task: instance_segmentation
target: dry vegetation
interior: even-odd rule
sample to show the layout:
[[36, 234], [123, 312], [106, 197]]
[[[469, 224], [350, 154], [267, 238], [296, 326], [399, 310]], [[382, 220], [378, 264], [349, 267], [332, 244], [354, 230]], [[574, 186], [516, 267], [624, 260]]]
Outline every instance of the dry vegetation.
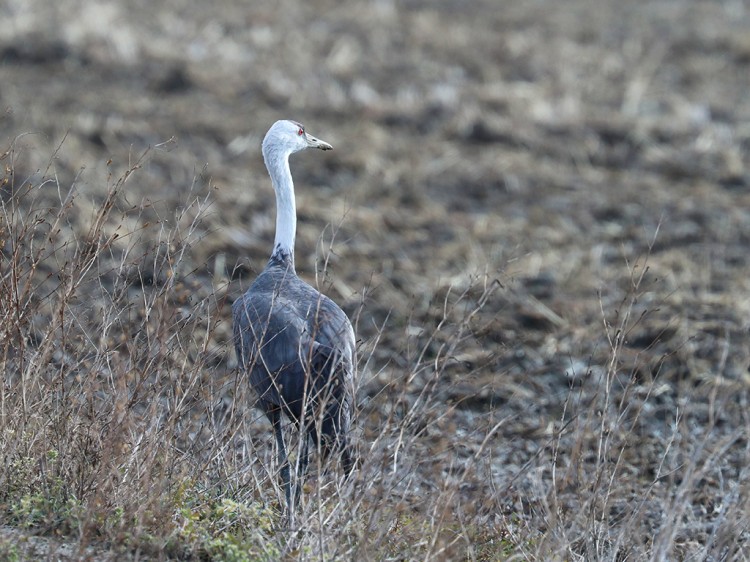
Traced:
[[[750, 558], [750, 336], [750, 10], [744, 1], [556, 2], [436, 1], [122, 2], [0, 0], [6, 19], [0, 45], [0, 373], [0, 558], [11, 560], [322, 560], [745, 560]], [[270, 428], [255, 408], [230, 347], [230, 306], [267, 260], [273, 233], [273, 195], [259, 155], [260, 137], [280, 117], [297, 118], [337, 148], [332, 154], [303, 154], [294, 160], [299, 212], [298, 269], [352, 315], [360, 342], [359, 404], [354, 438], [363, 464], [351, 482], [313, 466], [296, 530], [283, 527]]]

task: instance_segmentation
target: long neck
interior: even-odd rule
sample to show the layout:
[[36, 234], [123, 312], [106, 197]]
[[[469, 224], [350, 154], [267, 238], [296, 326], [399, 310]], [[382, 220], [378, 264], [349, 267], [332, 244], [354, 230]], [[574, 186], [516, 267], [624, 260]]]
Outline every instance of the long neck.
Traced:
[[289, 154], [278, 150], [264, 151], [264, 159], [270, 175], [276, 196], [276, 228], [274, 246], [271, 259], [284, 262], [294, 267], [294, 249], [296, 230], [296, 210], [294, 188], [288, 160]]

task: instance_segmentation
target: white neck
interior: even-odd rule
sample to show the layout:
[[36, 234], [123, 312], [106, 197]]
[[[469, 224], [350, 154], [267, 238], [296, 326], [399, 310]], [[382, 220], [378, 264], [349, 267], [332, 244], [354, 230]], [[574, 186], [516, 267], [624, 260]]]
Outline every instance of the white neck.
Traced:
[[294, 188], [288, 160], [289, 153], [278, 150], [268, 149], [263, 152], [265, 163], [270, 175], [276, 195], [276, 228], [274, 245], [272, 257], [282, 258], [287, 257], [294, 265], [294, 249], [296, 230], [296, 210]]

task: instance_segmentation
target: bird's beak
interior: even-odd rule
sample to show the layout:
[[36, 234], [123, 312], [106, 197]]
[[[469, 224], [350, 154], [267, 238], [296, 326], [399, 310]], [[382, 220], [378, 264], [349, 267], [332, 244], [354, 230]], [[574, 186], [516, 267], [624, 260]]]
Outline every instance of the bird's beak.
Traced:
[[305, 134], [306, 140], [309, 147], [313, 148], [317, 148], [323, 150], [333, 150], [333, 146], [326, 142], [316, 138], [306, 133]]

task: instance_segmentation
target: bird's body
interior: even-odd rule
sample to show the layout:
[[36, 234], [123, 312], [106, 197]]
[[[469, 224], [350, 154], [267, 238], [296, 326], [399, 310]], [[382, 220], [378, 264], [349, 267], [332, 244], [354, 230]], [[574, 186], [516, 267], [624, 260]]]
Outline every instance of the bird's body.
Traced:
[[[232, 306], [235, 320], [235, 338], [241, 369], [248, 374], [264, 411], [278, 408], [294, 422], [301, 422], [304, 415], [311, 414], [302, 410], [303, 398], [316, 398], [322, 393], [329, 392], [335, 400], [331, 404], [341, 403], [340, 420], [306, 420], [309, 422], [336, 422], [344, 432], [348, 431], [351, 402], [347, 389], [353, 384], [354, 350], [354, 333], [348, 318], [334, 302], [297, 277], [289, 263], [272, 259], [247, 292]], [[315, 400], [307, 400], [310, 406]]]
[[356, 358], [354, 331], [348, 318], [339, 306], [297, 276], [294, 264], [294, 243], [296, 224], [294, 192], [288, 160], [290, 154], [309, 146], [329, 150], [331, 146], [308, 135], [302, 126], [292, 121], [279, 121], [272, 126], [263, 141], [263, 155], [276, 192], [277, 208], [276, 237], [273, 253], [266, 267], [243, 296], [234, 302], [232, 308], [235, 346], [241, 371], [247, 374], [258, 396], [258, 402], [273, 426], [278, 446], [282, 480], [290, 513], [292, 508], [291, 479], [281, 426], [282, 412], [300, 428], [302, 444], [299, 466], [301, 477], [306, 471], [308, 436], [326, 455], [333, 448], [341, 453], [344, 471], [348, 474], [353, 464], [347, 436], [351, 419]]

